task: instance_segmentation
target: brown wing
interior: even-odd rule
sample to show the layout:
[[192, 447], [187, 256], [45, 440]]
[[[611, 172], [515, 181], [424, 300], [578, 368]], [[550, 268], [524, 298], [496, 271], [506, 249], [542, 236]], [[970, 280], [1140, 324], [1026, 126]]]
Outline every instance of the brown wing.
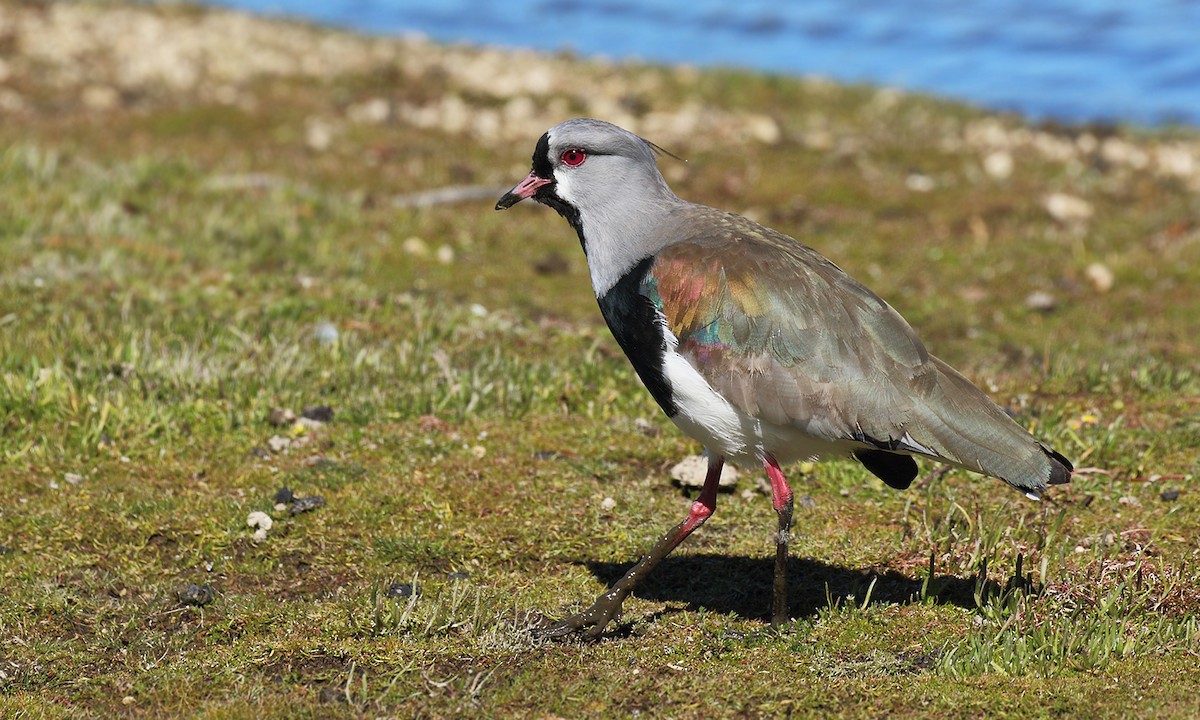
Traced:
[[683, 353], [712, 386], [742, 411], [772, 424], [795, 426], [827, 441], [855, 441], [865, 448], [921, 454], [1002, 478], [1025, 490], [1041, 488], [1050, 474], [1048, 451], [965, 378], [929, 354], [910, 326], [887, 303], [806, 245], [738, 216], [705, 208], [682, 229], [688, 240], [661, 251], [646, 281], [645, 293], [657, 302]]

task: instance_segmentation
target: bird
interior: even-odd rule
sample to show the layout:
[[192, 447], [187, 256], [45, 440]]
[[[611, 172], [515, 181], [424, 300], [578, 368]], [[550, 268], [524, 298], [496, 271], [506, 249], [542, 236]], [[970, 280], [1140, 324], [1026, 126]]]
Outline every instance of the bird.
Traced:
[[575, 230], [584, 252], [592, 286], [603, 318], [649, 393], [680, 431], [704, 445], [708, 461], [706, 478], [686, 517], [662, 536], [627, 573], [585, 610], [544, 627], [545, 636], [598, 639], [643, 578], [715, 512], [719, 478], [725, 462], [765, 469], [777, 518], [771, 624], [788, 623], [787, 569], [794, 496], [782, 468], [793, 461], [852, 457], [891, 488], [905, 490], [918, 474], [918, 457], [1001, 479], [1034, 500], [1050, 485], [1068, 483], [1073, 469], [1071, 461], [1028, 432], [964, 376], [930, 353], [909, 324], [885, 301], [812, 248], [791, 237], [733, 213], [678, 198], [657, 168], [658, 146], [612, 123], [580, 117], [553, 126], [536, 141], [530, 174], [500, 198], [494, 209], [505, 210], [528, 198], [554, 209]]

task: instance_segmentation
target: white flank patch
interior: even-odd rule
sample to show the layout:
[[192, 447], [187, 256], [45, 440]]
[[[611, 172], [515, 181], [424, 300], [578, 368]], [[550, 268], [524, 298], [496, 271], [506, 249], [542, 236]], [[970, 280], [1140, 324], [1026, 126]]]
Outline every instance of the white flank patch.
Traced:
[[664, 356], [664, 374], [672, 390], [672, 397], [679, 413], [672, 419], [685, 433], [701, 442], [713, 452], [731, 459], [738, 456], [754, 454], [753, 448], [748, 447], [760, 434], [759, 421], [747, 418], [715, 391], [686, 358], [674, 351], [674, 338], [668, 337], [668, 349]]
[[715, 390], [685, 356], [676, 352], [678, 340], [665, 326], [665, 320], [662, 324], [666, 341], [663, 372], [672, 390], [672, 398], [678, 410], [677, 415], [671, 419], [684, 433], [702, 443], [710, 452], [721, 455], [734, 464], [749, 466], [761, 465], [768, 454], [772, 456], [783, 465], [798, 460], [815, 460], [825, 455], [846, 455], [849, 448], [813, 436], [794, 426], [777, 426], [743, 413]]

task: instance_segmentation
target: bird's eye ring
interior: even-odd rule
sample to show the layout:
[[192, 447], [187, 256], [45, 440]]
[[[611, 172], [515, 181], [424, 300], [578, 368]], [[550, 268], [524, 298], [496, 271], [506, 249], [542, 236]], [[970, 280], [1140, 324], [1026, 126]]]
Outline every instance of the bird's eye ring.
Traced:
[[577, 148], [569, 148], [562, 153], [561, 158], [562, 163], [571, 167], [576, 167], [582, 164], [587, 159], [587, 153], [583, 149]]

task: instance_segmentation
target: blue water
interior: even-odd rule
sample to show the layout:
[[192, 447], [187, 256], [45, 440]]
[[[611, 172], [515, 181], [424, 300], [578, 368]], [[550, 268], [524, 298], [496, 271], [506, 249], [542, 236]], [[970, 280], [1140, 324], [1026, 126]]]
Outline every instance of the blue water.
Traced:
[[1200, 2], [1193, 0], [904, 0], [741, 0], [737, 2], [646, 0], [503, 0], [488, 2], [460, 0], [212, 0], [216, 4], [310, 19], [382, 35], [416, 31], [438, 40], [571, 51], [587, 56], [740, 67], [894, 86], [963, 99], [994, 109], [1017, 111], [1031, 118], [1079, 122], [1179, 123], [1200, 126]]

